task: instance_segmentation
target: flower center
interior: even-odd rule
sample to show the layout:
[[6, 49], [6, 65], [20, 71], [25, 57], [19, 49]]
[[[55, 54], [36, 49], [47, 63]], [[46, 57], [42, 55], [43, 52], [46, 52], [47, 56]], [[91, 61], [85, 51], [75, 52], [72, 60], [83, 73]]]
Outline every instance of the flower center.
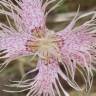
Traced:
[[57, 38], [59, 37], [54, 34], [49, 33], [51, 34], [46, 34], [44, 37], [40, 38], [36, 38], [36, 40], [28, 40], [26, 45], [27, 51], [33, 52], [36, 53], [37, 52], [39, 57], [42, 57], [40, 58], [45, 59], [49, 61], [49, 59], [55, 56], [57, 60], [58, 59], [60, 58], [60, 54], [61, 54], [59, 50], [59, 43], [64, 42], [60, 39], [62, 38]]

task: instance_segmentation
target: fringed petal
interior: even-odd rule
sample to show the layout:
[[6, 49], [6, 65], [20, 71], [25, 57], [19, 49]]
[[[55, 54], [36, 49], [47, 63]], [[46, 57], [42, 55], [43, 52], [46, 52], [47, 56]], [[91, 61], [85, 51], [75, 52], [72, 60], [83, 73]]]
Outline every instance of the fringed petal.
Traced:
[[[58, 76], [59, 71], [58, 73], [58, 71], [62, 69], [59, 68], [58, 62], [55, 61], [57, 60], [50, 59], [50, 60], [49, 64], [48, 61], [41, 59], [40, 61], [39, 59], [37, 66], [38, 72], [36, 76], [35, 75], [34, 79], [30, 80], [30, 79], [23, 81], [18, 82], [20, 83], [16, 82], [19, 84], [14, 84], [10, 86], [9, 84], [9, 87], [14, 87], [23, 88], [25, 89], [21, 90], [21, 92], [25, 90], [30, 89], [30, 90], [26, 96], [56, 96], [57, 93], [58, 96], [62, 96], [61, 92], [59, 91], [61, 90], [63, 91], [63, 95], [65, 96], [69, 96], [69, 95], [65, 90], [61, 84], [59, 80], [60, 80]], [[66, 75], [64, 79], [66, 80]], [[32, 73], [30, 72], [32, 71], [28, 72], [28, 73]], [[9, 92], [11, 91], [7, 91], [5, 92]], [[59, 83], [59, 87], [58, 85]]]
[[41, 27], [41, 28], [45, 26], [45, 19], [46, 19], [44, 15], [44, 10], [43, 12], [42, 5], [43, 1], [41, 0], [29, 0], [25, 1], [27, 0], [22, 0], [22, 4], [19, 4], [22, 10], [20, 14], [25, 25], [26, 26], [28, 26], [26, 27], [30, 29], [30, 30]]
[[[11, 34], [3, 34], [0, 38], [0, 52], [1, 56], [0, 54], [0, 59], [4, 59], [5, 57], [5, 61], [2, 63], [1, 63], [0, 67], [1, 66], [0, 68], [1, 70], [7, 66], [9, 62], [22, 56], [26, 56], [33, 55], [31, 51], [30, 53], [26, 48], [26, 43], [27, 41], [30, 37], [30, 35], [28, 34], [15, 33], [13, 34], [9, 35]], [[4, 54], [5, 53], [7, 54]]]
[[[0, 38], [0, 49], [2, 50], [6, 50], [7, 54], [8, 57], [12, 57], [12, 58], [16, 57], [20, 55], [26, 55], [27, 51], [26, 50], [26, 46], [25, 46], [28, 39], [26, 35], [25, 37], [24, 34], [15, 34], [11, 36], [5, 36]], [[16, 54], [17, 54], [17, 55], [16, 56]]]
[[[94, 16], [90, 20], [86, 22], [79, 26], [74, 26], [76, 22], [77, 21], [82, 18], [86, 16], [89, 16], [93, 14], [94, 15], [95, 13], [96, 12], [91, 12], [88, 14], [84, 14], [81, 16], [74, 19], [73, 20], [70, 26], [70, 23], [69, 26], [59, 33], [58, 31], [57, 34], [59, 36], [61, 36], [63, 43], [62, 47], [60, 47], [60, 48], [62, 55], [62, 62], [60, 63], [64, 63], [63, 64], [66, 69], [67, 73], [68, 73], [70, 74], [73, 79], [74, 79], [75, 74], [75, 70], [78, 70], [78, 66], [81, 67], [81, 68], [86, 74], [83, 73], [83, 77], [85, 81], [87, 87], [85, 88], [89, 89], [88, 88], [90, 89], [92, 85], [93, 78], [93, 74], [92, 70], [95, 69], [92, 65], [93, 59], [94, 58], [96, 58], [95, 55], [96, 57], [96, 20]], [[71, 74], [69, 73], [73, 73], [74, 74]], [[82, 73], [80, 70], [79, 71]], [[95, 54], [92, 54], [93, 53]]]
[[[63, 1], [61, 0], [60, 1], [60, 2], [59, 2], [54, 6], [47, 11], [46, 10], [47, 6], [56, 1], [57, 0], [50, 0], [52, 1], [48, 0], [45, 0], [45, 2], [42, 0], [26, 0], [28, 1], [24, 0], [18, 1], [17, 0], [13, 1], [17, 4], [15, 4], [10, 0], [6, 1], [8, 0], [2, 0], [1, 2], [0, 0], [0, 4], [3, 5], [2, 9], [0, 9], [0, 13], [3, 14], [7, 15], [12, 19], [14, 20], [16, 26], [19, 27], [18, 24], [22, 23], [21, 24], [23, 27], [24, 29], [24, 25], [28, 30], [32, 31], [33, 29], [40, 28], [44, 28], [46, 21], [46, 16], [59, 5], [59, 3]], [[9, 10], [4, 10], [3, 6], [4, 7], [8, 9]]]

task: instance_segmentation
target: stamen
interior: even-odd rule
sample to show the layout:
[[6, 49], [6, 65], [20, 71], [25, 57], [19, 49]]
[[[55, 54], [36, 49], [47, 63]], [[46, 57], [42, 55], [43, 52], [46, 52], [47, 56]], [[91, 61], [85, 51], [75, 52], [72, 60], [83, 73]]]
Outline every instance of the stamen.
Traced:
[[39, 27], [34, 27], [36, 28], [31, 30], [33, 36], [35, 36], [39, 38], [40, 38], [44, 37], [44, 33], [42, 27], [41, 26]]

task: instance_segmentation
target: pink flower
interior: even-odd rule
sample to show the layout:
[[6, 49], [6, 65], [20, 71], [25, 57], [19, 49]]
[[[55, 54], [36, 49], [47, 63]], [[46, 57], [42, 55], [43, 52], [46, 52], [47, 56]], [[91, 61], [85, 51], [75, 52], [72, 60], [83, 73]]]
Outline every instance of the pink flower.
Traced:
[[[26, 80], [22, 80], [17, 84], [9, 85], [12, 87], [16, 86], [20, 88], [24, 88], [24, 90], [20, 90], [19, 92], [30, 90], [26, 96], [54, 96], [57, 94], [59, 95], [57, 96], [61, 96], [60, 90], [62, 90], [65, 95], [65, 96], [69, 96], [69, 95], [65, 90], [61, 84], [59, 76], [60, 76], [72, 87], [76, 90], [79, 91], [83, 89], [77, 84], [74, 78], [77, 70], [80, 71], [80, 72], [84, 79], [86, 84], [86, 88], [91, 88], [92, 84], [93, 73], [92, 71], [96, 68], [93, 66], [93, 62], [95, 65], [96, 47], [96, 27], [95, 12], [90, 12], [90, 13], [79, 16], [76, 15], [75, 17], [69, 25], [63, 30], [59, 32], [55, 32], [51, 30], [49, 30], [46, 26], [46, 18], [49, 12], [57, 6], [58, 4], [46, 12], [46, 7], [50, 4], [54, 2], [56, 0], [46, 0], [46, 2], [43, 2], [43, 0], [30, 0], [14, 1], [17, 3], [17, 7], [11, 0], [7, 1], [3, 0], [0, 3], [1, 4], [6, 7], [9, 11], [1, 10], [0, 11], [1, 14], [5, 14], [9, 25], [6, 25], [2, 23], [0, 23], [1, 30], [0, 39], [0, 49], [1, 54], [6, 53], [5, 55], [2, 55], [1, 59], [3, 58], [7, 58], [4, 63], [1, 64], [1, 70], [3, 70], [9, 63], [11, 61], [22, 56], [30, 56], [28, 55], [38, 56], [38, 60], [37, 64], [36, 69], [32, 70], [25, 74], [27, 75], [36, 71], [38, 71], [38, 73], [34, 78]], [[95, 16], [90, 20], [79, 26], [75, 27], [76, 22], [83, 17], [93, 15]], [[15, 27], [13, 26], [12, 25], [8, 17], [9, 17], [14, 20]], [[83, 69], [81, 71], [79, 68]], [[85, 72], [86, 73], [82, 73], [82, 71]]]

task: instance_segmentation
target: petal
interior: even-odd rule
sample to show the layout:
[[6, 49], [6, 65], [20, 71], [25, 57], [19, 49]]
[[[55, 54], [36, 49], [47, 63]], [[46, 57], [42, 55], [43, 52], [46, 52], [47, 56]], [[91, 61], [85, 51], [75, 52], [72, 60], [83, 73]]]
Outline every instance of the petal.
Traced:
[[[45, 60], [39, 59], [37, 66], [38, 71], [36, 76], [32, 79], [31, 80], [29, 79], [24, 81], [20, 81], [20, 83], [18, 84], [14, 84], [10, 86], [9, 84], [9, 87], [17, 87], [18, 85], [18, 88], [25, 88], [22, 90], [18, 92], [20, 92], [24, 91], [25, 89], [25, 91], [29, 89], [29, 91], [26, 96], [36, 96], [34, 95], [39, 96], [54, 96], [59, 95], [57, 96], [62, 96], [62, 93], [61, 95], [60, 90], [62, 90], [64, 94], [64, 96], [69, 96], [69, 95], [64, 89], [62, 86], [60, 80], [59, 82], [58, 74], [57, 74], [59, 70], [58, 62], [55, 62], [57, 61], [51, 58], [50, 59], [50, 63], [49, 63]], [[33, 71], [29, 71], [28, 74], [32, 72], [33, 74]], [[11, 92], [10, 91], [7, 91], [7, 92]], [[47, 63], [48, 65], [45, 64]], [[54, 89], [55, 86], [55, 91]], [[11, 91], [12, 92], [13, 92], [15, 91]], [[54, 88], [53, 86], [54, 84]]]
[[[69, 51], [70, 52], [77, 51], [75, 50], [82, 51], [87, 51], [91, 49], [91, 46], [92, 48], [95, 44], [96, 46], [96, 33], [95, 35], [96, 31], [96, 28], [95, 30], [96, 23], [95, 25], [96, 20], [94, 19], [90, 19], [92, 20], [87, 21], [81, 25], [73, 28], [69, 27], [67, 27], [68, 29], [67, 31], [66, 28], [61, 32], [60, 31], [60, 35], [58, 31], [57, 34], [57, 35], [62, 37], [62, 38], [64, 42], [62, 48], [62, 50], [65, 49]], [[83, 17], [82, 15], [75, 20], [79, 20], [80, 17], [80, 20], [82, 16]], [[72, 23], [74, 21], [76, 23], [73, 19]], [[88, 16], [90, 15], [89, 13]], [[70, 27], [70, 24], [69, 25]]]
[[30, 30], [35, 29], [35, 27], [39, 28], [40, 27], [44, 27], [45, 23], [45, 19], [44, 12], [42, 6], [43, 1], [41, 0], [29, 0], [25, 1], [27, 0], [21, 0], [24, 2], [21, 4], [20, 5], [22, 9], [21, 14], [20, 14], [22, 18], [23, 21], [24, 19], [23, 23], [24, 21], [25, 26], [27, 26], [27, 28], [32, 29]]
[[41, 0], [26, 0], [28, 1], [24, 0], [20, 1], [16, 0], [15, 1], [14, 0], [15, 4], [10, 0], [6, 1], [2, 1], [4, 0], [0, 1], [0, 5], [2, 5], [7, 9], [9, 10], [4, 10], [2, 9], [4, 8], [0, 9], [0, 13], [3, 14], [7, 15], [8, 16], [12, 19], [13, 19], [14, 22], [17, 29], [19, 29], [20, 26], [24, 29], [26, 30], [27, 28], [27, 31], [32, 31], [30, 30], [37, 28], [46, 26], [45, 25], [45, 19], [44, 12], [42, 6], [43, 1]]
[[1, 2], [0, 0], [0, 5], [2, 5], [7, 9], [9, 10], [2, 10], [4, 9], [3, 6], [1, 10], [0, 8], [0, 13], [3, 14], [7, 15], [12, 19], [13, 19], [14, 22], [17, 29], [19, 29], [19, 26], [22, 26], [25, 30], [25, 26], [29, 31], [33, 31], [31, 30], [38, 28], [36, 29], [41, 28], [41, 29], [47, 26], [45, 26], [46, 22], [46, 18], [48, 14], [49, 13], [51, 13], [49, 12], [53, 10], [60, 4], [58, 3], [62, 2], [62, 0], [60, 0], [60, 2], [56, 3], [57, 4], [48, 10], [45, 9], [52, 3], [57, 1], [55, 0], [44, 0], [46, 1], [40, 0], [21, 0], [17, 1], [19, 0], [14, 0], [15, 3], [14, 3], [10, 0], [6, 1], [2, 0]]
[[4, 63], [3, 61], [0, 65], [0, 72], [4, 70], [7, 66], [9, 63], [10, 62], [13, 60], [18, 58], [22, 56], [26, 56], [33, 55], [31, 51], [30, 53], [26, 48], [26, 44], [27, 40], [31, 37], [30, 36], [29, 34], [15, 33], [10, 35], [6, 34], [3, 34], [0, 38], [0, 60], [3, 59], [4, 59]]
[[6, 50], [7, 54], [6, 53], [6, 57], [13, 58], [15, 58], [19, 56], [29, 55], [29, 53], [26, 49], [26, 46], [25, 46], [28, 39], [29, 38], [31, 37], [27, 34], [15, 33], [11, 35], [6, 35], [1, 37], [0, 40], [0, 50]]
[[[95, 56], [96, 54], [96, 19], [92, 18], [91, 20], [87, 21], [81, 25], [75, 27], [74, 25], [76, 22], [74, 22], [76, 21], [82, 18], [82, 17], [89, 16], [90, 14], [95, 14], [93, 13], [82, 15], [76, 19], [75, 21], [73, 20], [74, 24], [72, 24], [71, 22], [71, 26], [69, 23], [69, 27], [66, 28], [62, 31], [56, 33], [58, 37], [59, 36], [63, 39], [64, 43], [61, 44], [60, 50], [63, 55], [62, 56], [63, 62], [62, 62], [66, 69], [73, 79], [74, 81], [74, 76], [76, 68], [78, 71], [79, 69], [80, 74], [82, 75], [84, 80], [85, 80], [86, 85], [86, 89], [88, 90], [88, 86], [90, 90], [92, 82], [93, 74], [92, 70], [93, 70], [96, 69], [96, 68], [93, 69], [92, 62], [94, 61], [92, 61], [94, 56], [92, 54], [93, 52]], [[79, 68], [80, 66], [84, 72], [84, 74]], [[79, 66], [79, 67], [77, 66], [78, 64]], [[76, 89], [73, 85], [72, 87], [74, 87]]]

